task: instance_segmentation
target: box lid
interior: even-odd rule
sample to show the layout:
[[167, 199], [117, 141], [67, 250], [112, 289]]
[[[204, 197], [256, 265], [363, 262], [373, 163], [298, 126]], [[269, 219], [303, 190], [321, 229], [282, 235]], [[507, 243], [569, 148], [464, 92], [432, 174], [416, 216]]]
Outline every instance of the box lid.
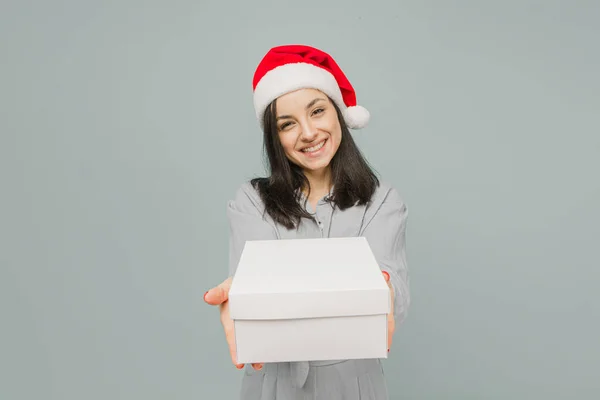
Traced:
[[390, 301], [389, 289], [365, 237], [342, 238], [293, 239], [246, 241], [229, 293], [230, 313], [231, 319], [287, 319], [371, 315], [389, 313]]

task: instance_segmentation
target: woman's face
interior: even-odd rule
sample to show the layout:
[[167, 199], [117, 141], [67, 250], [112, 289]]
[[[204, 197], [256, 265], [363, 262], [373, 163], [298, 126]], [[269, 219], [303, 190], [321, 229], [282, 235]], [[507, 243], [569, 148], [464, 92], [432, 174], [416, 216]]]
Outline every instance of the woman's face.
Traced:
[[328, 168], [330, 162], [339, 147], [341, 140], [341, 128], [335, 108], [327, 96], [318, 90], [312, 89], [301, 89], [281, 96], [277, 100], [276, 106], [277, 114], [277, 126], [279, 138], [287, 158], [305, 171], [315, 172]]

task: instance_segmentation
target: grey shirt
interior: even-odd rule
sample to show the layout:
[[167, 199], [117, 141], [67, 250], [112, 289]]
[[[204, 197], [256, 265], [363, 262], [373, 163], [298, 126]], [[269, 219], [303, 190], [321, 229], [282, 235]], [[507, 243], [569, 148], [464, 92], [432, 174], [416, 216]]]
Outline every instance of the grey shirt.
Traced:
[[229, 261], [229, 275], [234, 276], [246, 240], [253, 240], [335, 237], [354, 237], [361, 236], [366, 238], [382, 271], [388, 272], [394, 292], [394, 313], [396, 326], [402, 323], [406, 317], [410, 302], [409, 281], [405, 247], [405, 236], [407, 216], [407, 207], [398, 192], [387, 183], [382, 182], [374, 194], [370, 203], [364, 206], [355, 206], [342, 211], [326, 200], [327, 196], [319, 200], [315, 211], [305, 197], [301, 201], [306, 210], [314, 216], [316, 220], [303, 219], [297, 229], [290, 230], [276, 223], [264, 210], [264, 205], [258, 193], [248, 181], [239, 187], [233, 200], [228, 202], [227, 213], [230, 226]]

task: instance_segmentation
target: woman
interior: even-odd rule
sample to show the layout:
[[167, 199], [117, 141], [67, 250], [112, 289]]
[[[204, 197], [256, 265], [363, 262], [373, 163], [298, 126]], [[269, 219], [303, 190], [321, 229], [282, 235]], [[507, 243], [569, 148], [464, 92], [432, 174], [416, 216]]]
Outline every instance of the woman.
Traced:
[[[233, 324], [229, 316], [227, 294], [246, 240], [361, 236], [366, 237], [388, 283], [393, 307], [388, 317], [388, 352], [396, 325], [404, 321], [410, 301], [405, 246], [406, 206], [395, 189], [379, 181], [362, 156], [350, 133], [349, 128], [358, 129], [366, 125], [370, 117], [366, 109], [357, 105], [354, 90], [336, 63], [327, 53], [308, 46], [291, 45], [271, 48], [258, 65], [253, 80], [255, 112], [262, 129], [271, 172], [269, 177], [253, 179], [240, 187], [227, 209], [230, 226], [230, 249], [229, 278], [205, 294], [206, 303], [220, 306], [222, 322], [234, 365], [241, 369], [245, 366], [236, 364]], [[388, 398], [385, 379], [380, 359], [280, 363], [246, 366], [240, 397], [245, 400], [330, 399], [366, 399], [379, 400]]]

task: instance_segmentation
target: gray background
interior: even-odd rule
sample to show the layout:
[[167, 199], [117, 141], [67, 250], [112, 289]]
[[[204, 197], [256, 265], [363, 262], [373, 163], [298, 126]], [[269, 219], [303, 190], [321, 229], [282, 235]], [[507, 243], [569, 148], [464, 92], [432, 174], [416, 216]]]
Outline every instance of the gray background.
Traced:
[[301, 2], [103, 1], [10, 1], [0, 7], [0, 131], [0, 266], [0, 399], [235, 399], [242, 374], [231, 365], [217, 311], [202, 302], [203, 291], [222, 280], [227, 272], [227, 238], [226, 203], [243, 180], [263, 173], [261, 137], [252, 109], [251, 80], [256, 65], [268, 47], [285, 43], [306, 43], [325, 49], [336, 58], [357, 90], [359, 102], [372, 112], [372, 123], [354, 136], [377, 171], [400, 191], [409, 206], [408, 246], [413, 302], [407, 322], [398, 330], [391, 356], [385, 363], [392, 399], [592, 399], [600, 397], [599, 368], [600, 302], [595, 290], [599, 279], [600, 111], [600, 5], [593, 1], [354, 1]]

